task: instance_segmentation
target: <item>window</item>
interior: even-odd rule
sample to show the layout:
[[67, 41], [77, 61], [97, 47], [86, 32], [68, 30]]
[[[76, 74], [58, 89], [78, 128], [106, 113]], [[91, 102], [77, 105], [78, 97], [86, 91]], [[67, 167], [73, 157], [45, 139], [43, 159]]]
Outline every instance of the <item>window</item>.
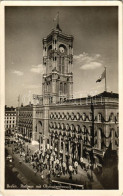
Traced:
[[61, 61], [61, 57], [59, 57], [59, 72], [61, 73], [62, 72]]
[[66, 95], [67, 91], [67, 86], [65, 82], [64, 84], [64, 92]]
[[64, 57], [61, 57], [60, 55], [59, 60], [59, 71], [60, 73], [64, 73]]
[[89, 115], [89, 119], [91, 122], [92, 118], [92, 113], [90, 113]]
[[58, 113], [58, 119], [60, 119], [60, 113]]
[[61, 125], [62, 130], [64, 130], [65, 127], [63, 123]]
[[77, 120], [80, 120], [80, 114], [78, 112], [76, 116]]
[[59, 130], [60, 127], [60, 123], [59, 122], [57, 126]]
[[66, 118], [68, 121], [69, 119], [69, 113], [67, 113]]
[[115, 114], [111, 113], [110, 118], [111, 122], [115, 121], [114, 120], [114, 115]]
[[67, 123], [66, 128], [66, 130], [69, 130], [69, 125]]
[[101, 122], [102, 118], [102, 114], [100, 112], [98, 115], [98, 122]]
[[76, 130], [79, 134], [81, 131], [81, 129], [79, 125], [76, 126]]
[[62, 57], [62, 73], [64, 73], [64, 57]]
[[60, 94], [62, 94], [63, 90], [63, 85], [61, 81], [60, 86]]
[[71, 118], [73, 121], [74, 119], [74, 113], [72, 113]]
[[83, 118], [84, 122], [86, 119], [86, 115], [87, 114], [83, 113]]
[[71, 125], [70, 126], [71, 131], [74, 131], [75, 128], [73, 124]]

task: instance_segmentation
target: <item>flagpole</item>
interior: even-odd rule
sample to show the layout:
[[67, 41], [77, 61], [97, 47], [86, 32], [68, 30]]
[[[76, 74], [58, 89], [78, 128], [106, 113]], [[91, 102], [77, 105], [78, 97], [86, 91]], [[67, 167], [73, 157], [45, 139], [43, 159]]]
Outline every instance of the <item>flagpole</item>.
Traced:
[[59, 12], [56, 14], [58, 14], [57, 21], [57, 25], [59, 25]]
[[107, 83], [106, 78], [106, 66], [105, 68], [105, 91], [107, 91], [107, 84], [106, 81]]

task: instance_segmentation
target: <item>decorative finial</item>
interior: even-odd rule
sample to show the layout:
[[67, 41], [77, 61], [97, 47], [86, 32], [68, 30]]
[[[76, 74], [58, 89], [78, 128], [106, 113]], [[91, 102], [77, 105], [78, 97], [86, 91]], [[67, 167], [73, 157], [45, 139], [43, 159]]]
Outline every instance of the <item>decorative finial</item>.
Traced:
[[58, 31], [62, 31], [59, 25], [59, 13], [58, 11], [54, 19], [53, 20], [54, 24], [54, 28], [60, 30]]

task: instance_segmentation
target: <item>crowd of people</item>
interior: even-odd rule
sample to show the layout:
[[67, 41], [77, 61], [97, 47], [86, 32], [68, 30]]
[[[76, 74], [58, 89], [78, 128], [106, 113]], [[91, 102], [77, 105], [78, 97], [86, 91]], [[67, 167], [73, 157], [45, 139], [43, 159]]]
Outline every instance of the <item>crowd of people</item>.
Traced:
[[[69, 179], [72, 179], [73, 175], [74, 175], [78, 174], [78, 170], [79, 166], [80, 165], [82, 169], [83, 169], [87, 172], [90, 168], [89, 169], [89, 164], [87, 167], [83, 162], [83, 158], [81, 157], [79, 161], [79, 162], [76, 160], [74, 160], [69, 157], [65, 160], [63, 160], [63, 155], [59, 154], [52, 149], [45, 149], [45, 152], [43, 148], [34, 152], [30, 151], [32, 150], [28, 148], [28, 145], [25, 145], [25, 142], [21, 140], [17, 139], [19, 140], [14, 143], [12, 150], [13, 153], [17, 153], [20, 154], [20, 158], [21, 156], [25, 162], [31, 164], [33, 169], [34, 169], [35, 175], [38, 173], [40, 173], [42, 179], [47, 177], [49, 180], [50, 182], [51, 177], [59, 177], [62, 175], [69, 175]], [[89, 179], [89, 176], [88, 177]]]

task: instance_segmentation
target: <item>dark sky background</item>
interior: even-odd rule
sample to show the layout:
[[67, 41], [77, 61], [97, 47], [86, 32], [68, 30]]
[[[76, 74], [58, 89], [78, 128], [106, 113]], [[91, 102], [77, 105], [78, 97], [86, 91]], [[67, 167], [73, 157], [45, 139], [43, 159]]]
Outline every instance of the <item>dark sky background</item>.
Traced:
[[24, 105], [28, 103], [32, 98], [32, 94], [42, 94], [42, 75], [44, 71], [42, 63], [42, 38], [47, 36], [51, 31], [54, 26], [53, 20], [59, 10], [60, 26], [63, 32], [64, 33], [74, 35], [74, 60], [73, 69], [74, 83], [73, 87], [74, 97], [83, 97], [89, 95], [93, 95], [104, 91], [104, 80], [98, 84], [96, 81], [104, 70], [105, 65], [107, 68], [107, 90], [109, 91], [118, 92], [118, 8], [115, 6], [82, 6], [78, 7], [74, 6], [58, 7], [51, 6], [45, 7], [41, 6], [35, 7], [27, 7], [19, 6], [17, 7], [6, 7], [5, 10], [5, 76], [5, 82], [6, 104], [10, 106], [17, 106], [17, 98], [19, 94]]

